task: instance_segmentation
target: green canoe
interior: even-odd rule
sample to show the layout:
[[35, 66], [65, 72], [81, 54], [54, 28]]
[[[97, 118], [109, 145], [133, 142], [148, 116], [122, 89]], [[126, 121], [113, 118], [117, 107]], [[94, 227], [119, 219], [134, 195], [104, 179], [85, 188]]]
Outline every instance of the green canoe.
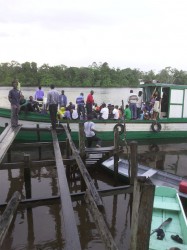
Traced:
[[[152, 250], [171, 250], [169, 249], [176, 250], [187, 250], [187, 222], [186, 218], [180, 199], [176, 190], [172, 188], [168, 187], [156, 187], [154, 200], [151, 230], [149, 249]], [[163, 230], [157, 234], [154, 230], [159, 228]], [[162, 237], [164, 233], [163, 239], [158, 239]]]

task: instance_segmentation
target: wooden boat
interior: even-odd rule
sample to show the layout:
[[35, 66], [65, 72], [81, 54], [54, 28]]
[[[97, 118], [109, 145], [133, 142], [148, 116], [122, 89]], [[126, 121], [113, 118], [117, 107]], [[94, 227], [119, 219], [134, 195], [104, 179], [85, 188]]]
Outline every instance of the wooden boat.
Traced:
[[[115, 127], [118, 127], [122, 138], [126, 138], [128, 140], [153, 139], [178, 138], [182, 138], [187, 137], [187, 85], [178, 85], [162, 83], [152, 83], [150, 84], [146, 84], [140, 85], [143, 91], [144, 103], [148, 103], [154, 90], [158, 91], [160, 93], [165, 93], [162, 98], [161, 111], [165, 111], [159, 113], [159, 117], [157, 121], [149, 120], [131, 120], [127, 121], [119, 120], [118, 121], [112, 120], [93, 120], [96, 124], [96, 128], [98, 132], [98, 136], [103, 140], [112, 141], [113, 139], [113, 131]], [[31, 128], [36, 128], [37, 123], [42, 128], [50, 128], [50, 123], [49, 114], [31, 113], [30, 111], [27, 115], [23, 113], [19, 115], [20, 122], [23, 128], [20, 132], [16, 139], [20, 141], [24, 141], [29, 139], [33, 141], [35, 140], [36, 134], [35, 132], [31, 131]], [[6, 123], [10, 123], [10, 109], [0, 108], [0, 132], [2, 131]], [[69, 124], [71, 131], [72, 137], [74, 140], [78, 140], [78, 123], [84, 121], [75, 120], [71, 120]], [[41, 140], [47, 141], [51, 139], [50, 135], [44, 134], [41, 136]], [[24, 131], [25, 127], [29, 129], [25, 135]], [[59, 122], [63, 123], [61, 124], [67, 123], [66, 119]]]
[[[172, 188], [168, 187], [156, 187], [155, 192], [153, 208], [151, 228], [149, 247], [149, 250], [159, 250], [174, 249], [187, 250], [187, 222], [186, 218], [180, 199], [176, 190]], [[158, 229], [162, 229], [159, 232]]]
[[[187, 179], [184, 178], [167, 172], [151, 168], [148, 167], [140, 164], [138, 164], [138, 176], [145, 176], [150, 178], [154, 185], [159, 186], [161, 186], [172, 187], [176, 189], [181, 197], [187, 198], [187, 193], [180, 192], [179, 190], [179, 186], [182, 181], [185, 181], [187, 184]], [[119, 177], [125, 180], [128, 180], [129, 176], [129, 165], [128, 160], [122, 159], [120, 159], [118, 163], [118, 171]], [[102, 162], [102, 167], [112, 173], [114, 170], [114, 158], [112, 157]]]

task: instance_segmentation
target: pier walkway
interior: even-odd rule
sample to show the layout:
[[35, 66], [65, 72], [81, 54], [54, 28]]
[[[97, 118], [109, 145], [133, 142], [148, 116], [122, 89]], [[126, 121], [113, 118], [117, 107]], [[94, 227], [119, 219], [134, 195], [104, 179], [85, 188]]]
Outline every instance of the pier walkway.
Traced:
[[18, 133], [21, 128], [21, 125], [16, 127], [12, 127], [11, 125], [8, 125], [0, 135], [0, 163], [1, 163], [5, 155], [12, 143]]

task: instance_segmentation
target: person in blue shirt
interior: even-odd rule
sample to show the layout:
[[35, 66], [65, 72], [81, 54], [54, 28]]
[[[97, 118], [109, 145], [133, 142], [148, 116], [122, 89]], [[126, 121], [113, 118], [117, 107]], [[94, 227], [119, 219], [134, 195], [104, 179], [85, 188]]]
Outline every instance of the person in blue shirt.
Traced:
[[85, 120], [85, 106], [84, 95], [85, 94], [81, 93], [80, 94], [76, 99], [77, 108], [78, 116], [79, 120], [82, 115], [83, 120]]
[[40, 87], [39, 85], [38, 90], [36, 90], [35, 95], [35, 100], [39, 101], [43, 101], [44, 94], [44, 90], [43, 92], [41, 85]]
[[66, 107], [67, 105], [67, 98], [65, 94], [64, 95], [64, 90], [62, 90], [60, 95], [59, 96], [59, 103], [60, 109], [62, 107]]

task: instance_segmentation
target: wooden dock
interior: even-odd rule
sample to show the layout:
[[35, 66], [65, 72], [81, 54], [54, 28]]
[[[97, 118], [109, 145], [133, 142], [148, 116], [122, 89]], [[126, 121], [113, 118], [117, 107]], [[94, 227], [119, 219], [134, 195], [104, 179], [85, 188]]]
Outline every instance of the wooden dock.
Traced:
[[[111, 250], [118, 249], [117, 245], [105, 221], [105, 217], [103, 213], [104, 207], [101, 194], [109, 195], [119, 193], [132, 193], [134, 182], [131, 182], [132, 186], [115, 187], [109, 190], [97, 190], [87, 168], [88, 165], [93, 165], [97, 164], [105, 158], [114, 155], [115, 161], [115, 172], [114, 176], [116, 179], [118, 168], [118, 154], [120, 150], [118, 142], [118, 132], [115, 130], [115, 137], [114, 146], [97, 148], [85, 148], [84, 141], [84, 137], [80, 135], [79, 147], [79, 151], [72, 140], [70, 132], [66, 126], [63, 127], [67, 137], [66, 143], [58, 141], [58, 136], [55, 130], [51, 130], [53, 140], [52, 144], [54, 151], [55, 160], [35, 161], [31, 161], [29, 155], [24, 155], [24, 162], [10, 162], [6, 163], [2, 161], [8, 150], [14, 147], [12, 144], [14, 139], [19, 131], [21, 127], [11, 128], [9, 125], [0, 136], [1, 157], [0, 166], [0, 170], [7, 169], [23, 168], [24, 172], [25, 186], [26, 200], [18, 202], [21, 204], [29, 204], [39, 202], [44, 203], [48, 201], [57, 199], [60, 200], [61, 208], [61, 213], [62, 237], [64, 241], [63, 250], [76, 250], [81, 249], [81, 244], [73, 210], [72, 198], [76, 196], [76, 199], [82, 199], [85, 201], [92, 216], [101, 238], [105, 246], [105, 248]], [[146, 182], [146, 176], [143, 182], [136, 180], [136, 170], [137, 166], [135, 154], [132, 152], [132, 164], [134, 167], [134, 178], [136, 181], [134, 186], [136, 193], [135, 199], [139, 201], [138, 205], [134, 206], [133, 213], [133, 225], [137, 225], [132, 230], [131, 250], [144, 250], [149, 241], [150, 220], [146, 220], [145, 224], [146, 228], [141, 235], [139, 228], [144, 226], [144, 223], [141, 219], [143, 215], [144, 207], [149, 207], [149, 215], [151, 214], [152, 204], [150, 197], [153, 197], [153, 187]], [[52, 166], [50, 165], [55, 165], [57, 170], [58, 183], [60, 196], [36, 199], [32, 199], [31, 186], [31, 169], [35, 167]], [[75, 195], [72, 195], [69, 190], [68, 183], [68, 178], [70, 171], [72, 165], [76, 167], [80, 173], [81, 177], [81, 192]], [[36, 145], [41, 150], [41, 146], [51, 145], [48, 143], [37, 142], [39, 143], [33, 145], [36, 149]], [[141, 241], [145, 244], [139, 245], [133, 243]], [[66, 153], [65, 158], [61, 152], [65, 149]], [[28, 143], [23, 145], [30, 147], [32, 145]], [[14, 211], [19, 206], [17, 201]], [[138, 210], [142, 212], [140, 214], [137, 218]], [[146, 187], [146, 193], [144, 188], [144, 184]], [[10, 217], [6, 219], [10, 222]], [[6, 237], [4, 233], [3, 238]], [[149, 198], [147, 195], [149, 193]]]

